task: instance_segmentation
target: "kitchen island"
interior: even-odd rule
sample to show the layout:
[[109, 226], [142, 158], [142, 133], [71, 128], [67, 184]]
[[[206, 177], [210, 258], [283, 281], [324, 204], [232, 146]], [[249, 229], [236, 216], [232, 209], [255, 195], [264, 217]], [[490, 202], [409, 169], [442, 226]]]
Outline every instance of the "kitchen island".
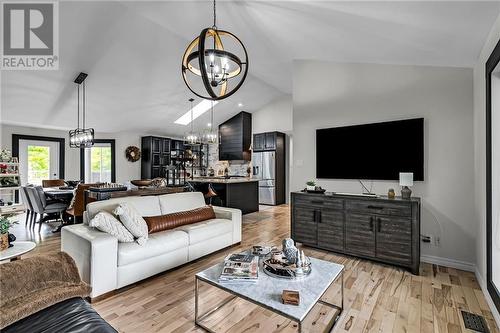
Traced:
[[[246, 177], [231, 177], [227, 178], [221, 177], [196, 177], [187, 181], [198, 191], [202, 191], [205, 195], [208, 191], [209, 184], [218, 195], [212, 198], [212, 204], [216, 206], [220, 206], [240, 209], [243, 214], [259, 211], [258, 185], [258, 180]], [[208, 199], [206, 203], [210, 203]]]

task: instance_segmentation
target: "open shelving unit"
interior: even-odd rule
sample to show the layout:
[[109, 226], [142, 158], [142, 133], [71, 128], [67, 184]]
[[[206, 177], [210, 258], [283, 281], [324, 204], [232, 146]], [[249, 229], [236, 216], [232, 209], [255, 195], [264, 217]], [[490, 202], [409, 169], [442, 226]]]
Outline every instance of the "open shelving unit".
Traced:
[[[22, 213], [26, 210], [24, 204], [19, 202], [19, 193], [21, 181], [20, 182], [19, 162], [0, 162], [0, 166], [6, 166], [6, 168], [2, 168], [0, 172], [0, 198], [3, 202], [3, 206], [0, 206], [0, 214], [17, 214]], [[15, 181], [13, 183], [18, 185], [11, 185], [10, 182], [6, 181], [8, 179], [12, 179]]]

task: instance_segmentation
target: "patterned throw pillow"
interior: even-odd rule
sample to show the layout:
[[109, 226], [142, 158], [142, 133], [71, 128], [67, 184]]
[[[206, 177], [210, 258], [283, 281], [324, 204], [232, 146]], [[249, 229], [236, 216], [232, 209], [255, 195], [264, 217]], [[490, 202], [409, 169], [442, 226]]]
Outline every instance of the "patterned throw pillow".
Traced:
[[100, 212], [90, 221], [89, 226], [94, 227], [101, 231], [105, 232], [117, 238], [119, 242], [133, 242], [134, 238], [132, 234], [125, 228], [121, 222], [114, 217], [111, 213], [105, 212]]
[[132, 204], [125, 203], [120, 203], [116, 209], [112, 212], [116, 215], [119, 216], [120, 220], [123, 224], [133, 236], [137, 237], [136, 241], [140, 245], [144, 245], [148, 238], [148, 227], [145, 220]]

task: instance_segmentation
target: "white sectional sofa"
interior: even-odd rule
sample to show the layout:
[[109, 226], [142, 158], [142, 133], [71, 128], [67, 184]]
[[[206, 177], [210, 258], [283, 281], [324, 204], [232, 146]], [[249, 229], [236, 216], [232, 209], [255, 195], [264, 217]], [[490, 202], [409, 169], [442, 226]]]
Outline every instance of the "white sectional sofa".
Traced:
[[65, 226], [61, 232], [61, 250], [68, 253], [76, 262], [83, 280], [92, 286], [91, 298], [93, 298], [204, 256], [218, 250], [240, 242], [242, 215], [240, 210], [220, 207], [214, 207], [216, 218], [160, 232], [150, 234], [147, 243], [142, 246], [136, 243], [119, 243], [115, 237], [88, 226], [88, 221], [101, 211], [112, 212], [119, 203], [125, 202], [130, 203], [144, 216], [155, 216], [194, 209], [206, 205], [202, 193], [198, 192], [186, 192], [156, 196], [118, 198], [90, 203], [87, 207], [84, 216], [84, 224]]

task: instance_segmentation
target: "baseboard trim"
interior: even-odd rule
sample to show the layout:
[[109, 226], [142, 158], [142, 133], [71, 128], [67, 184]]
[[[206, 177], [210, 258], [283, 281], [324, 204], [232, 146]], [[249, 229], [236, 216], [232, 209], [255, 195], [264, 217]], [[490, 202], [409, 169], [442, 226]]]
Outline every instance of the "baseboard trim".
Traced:
[[500, 327], [500, 314], [496, 309], [496, 307], [487, 289], [486, 281], [483, 278], [476, 266], [476, 268], [474, 272], [477, 280], [481, 288], [488, 305], [489, 306], [498, 327]]
[[471, 272], [475, 272], [476, 270], [476, 266], [472, 263], [467, 262], [454, 259], [440, 257], [427, 255], [421, 255], [421, 259], [420, 257], [421, 262], [424, 262], [439, 265], [462, 270]]

